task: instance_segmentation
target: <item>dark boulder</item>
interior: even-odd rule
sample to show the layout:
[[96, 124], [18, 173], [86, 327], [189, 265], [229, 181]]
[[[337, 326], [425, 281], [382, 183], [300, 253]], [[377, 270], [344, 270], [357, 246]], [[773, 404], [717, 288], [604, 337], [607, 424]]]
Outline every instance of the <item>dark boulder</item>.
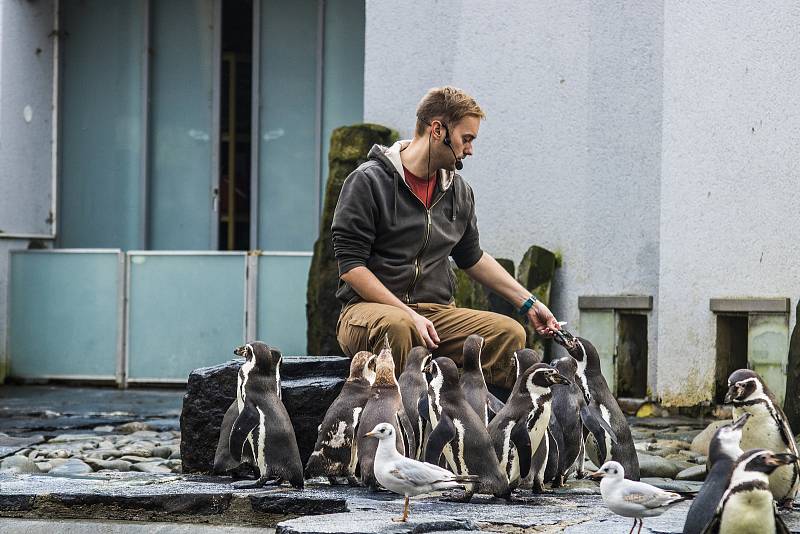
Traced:
[[[210, 367], [197, 369], [190, 374], [180, 419], [181, 429], [181, 458], [184, 473], [211, 473], [223, 416], [235, 398], [238, 370], [245, 359], [234, 359], [225, 363]], [[317, 429], [330, 405], [338, 394], [349, 372], [349, 359], [335, 356], [285, 356], [281, 367], [282, 399], [293, 425], [303, 464], [312, 451], [317, 437]]]
[[342, 354], [336, 336], [336, 325], [340, 309], [340, 305], [335, 296], [338, 283], [338, 266], [333, 254], [330, 227], [343, 182], [352, 171], [367, 159], [367, 154], [374, 144], [390, 145], [398, 139], [397, 132], [376, 124], [360, 124], [336, 128], [332, 134], [329, 155], [329, 172], [325, 190], [324, 203], [320, 223], [319, 237], [315, 243], [309, 273], [307, 291], [307, 350], [313, 354]]
[[[787, 379], [784, 406], [784, 411], [790, 424], [792, 430], [796, 433], [800, 430], [800, 321], [797, 321], [793, 330], [790, 340], [787, 367]], [[795, 317], [800, 317], [800, 302], [798, 302]]]

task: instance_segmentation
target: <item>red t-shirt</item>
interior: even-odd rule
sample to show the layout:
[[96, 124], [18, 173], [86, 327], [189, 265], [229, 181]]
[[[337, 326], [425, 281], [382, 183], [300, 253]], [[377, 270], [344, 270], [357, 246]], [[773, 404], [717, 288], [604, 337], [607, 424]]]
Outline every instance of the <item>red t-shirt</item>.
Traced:
[[418, 177], [410, 172], [404, 165], [403, 167], [405, 179], [414, 194], [424, 204], [426, 208], [430, 208], [432, 202], [436, 184], [435, 173], [428, 180]]

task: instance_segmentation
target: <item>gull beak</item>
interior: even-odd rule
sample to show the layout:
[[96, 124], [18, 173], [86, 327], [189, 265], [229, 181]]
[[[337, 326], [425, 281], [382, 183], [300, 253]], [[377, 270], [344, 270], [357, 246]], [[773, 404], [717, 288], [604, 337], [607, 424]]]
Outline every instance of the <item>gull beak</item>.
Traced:
[[377, 437], [377, 436], [374, 432], [370, 431], [365, 434], [365, 436], [373, 437]]
[[601, 471], [597, 471], [592, 473], [587, 477], [593, 480], [598, 481], [602, 479], [605, 475], [606, 474]]

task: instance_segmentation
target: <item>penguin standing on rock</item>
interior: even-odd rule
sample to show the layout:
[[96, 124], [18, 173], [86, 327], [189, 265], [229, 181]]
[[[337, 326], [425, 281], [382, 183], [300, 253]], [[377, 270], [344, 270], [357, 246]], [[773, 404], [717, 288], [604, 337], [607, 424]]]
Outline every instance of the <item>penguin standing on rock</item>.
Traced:
[[495, 495], [497, 497], [510, 498], [510, 490], [507, 476], [501, 469], [486, 427], [481, 419], [467, 402], [459, 383], [458, 369], [453, 361], [446, 357], [440, 357], [433, 360], [428, 368], [432, 376], [429, 387], [428, 397], [430, 405], [431, 420], [436, 416], [436, 424], [428, 440], [425, 453], [425, 461], [434, 465], [438, 464], [440, 456], [444, 453], [447, 462], [453, 472], [458, 475], [478, 475], [478, 483], [467, 485], [464, 500], [469, 501], [475, 492]]
[[789, 453], [774, 453], [765, 449], [753, 449], [745, 452], [737, 461], [728, 486], [717, 508], [715, 516], [702, 532], [710, 534], [771, 534], [775, 533], [786, 534], [790, 532], [777, 512], [769, 485], [770, 475], [777, 469], [783, 466], [790, 465], [798, 460], [797, 456]]
[[[731, 374], [728, 380], [729, 389], [725, 397], [725, 403], [733, 404], [733, 415], [736, 419], [746, 412], [752, 415], [743, 428], [741, 444], [743, 449], [756, 448], [765, 448], [777, 453], [788, 453], [798, 456], [798, 450], [792, 432], [785, 415], [770, 390], [756, 372], [746, 369], [740, 369]], [[781, 507], [791, 508], [800, 486], [800, 464], [793, 462], [775, 469], [770, 476], [769, 486], [775, 499]]]
[[357, 455], [362, 483], [375, 491], [378, 486], [374, 473], [374, 460], [378, 444], [375, 440], [365, 435], [380, 423], [388, 423], [395, 427], [396, 433], [396, 449], [402, 454], [412, 456], [416, 448], [413, 427], [405, 412], [398, 383], [395, 374], [394, 362], [391, 349], [387, 339], [383, 348], [376, 359], [376, 375], [375, 380], [371, 387], [369, 396], [361, 416], [357, 432]]
[[416, 446], [415, 454], [409, 456], [417, 460], [421, 458], [424, 439], [427, 414], [419, 414], [419, 404], [422, 397], [427, 394], [427, 381], [423, 370], [428, 364], [432, 357], [428, 349], [422, 346], [412, 347], [405, 360], [404, 368], [398, 380], [400, 390], [405, 411], [413, 427]]
[[573, 336], [564, 330], [556, 332], [554, 340], [567, 349], [568, 353], [577, 360], [578, 366], [575, 376], [577, 384], [582, 388], [587, 405], [581, 412], [582, 421], [588, 432], [586, 436], [586, 449], [589, 456], [596, 465], [603, 465], [606, 461], [615, 460], [623, 466], [626, 478], [639, 481], [640, 476], [638, 459], [628, 423], [601, 372], [600, 359], [596, 349], [587, 339]]
[[346, 477], [351, 485], [356, 485], [355, 470], [357, 463], [357, 448], [355, 437], [361, 413], [369, 397], [371, 386], [375, 379], [375, 355], [367, 351], [361, 351], [354, 355], [351, 361], [349, 376], [337, 397], [328, 409], [319, 430], [315, 447], [306, 464], [305, 473], [306, 479], [326, 475], [331, 483], [335, 483], [335, 477]]
[[732, 424], [721, 427], [715, 432], [709, 445], [708, 463], [709, 467], [705, 481], [698, 494], [693, 500], [684, 525], [683, 534], [701, 534], [706, 526], [714, 518], [718, 506], [729, 485], [732, 472], [737, 461], [743, 453], [740, 444], [742, 429], [750, 415], [746, 413]]
[[242, 488], [261, 487], [270, 481], [287, 481], [295, 488], [302, 489], [304, 485], [303, 470], [295, 435], [289, 416], [280, 398], [280, 366], [282, 359], [281, 352], [261, 342], [256, 341], [237, 348], [234, 353], [245, 358], [245, 362], [240, 369], [237, 384], [237, 398], [235, 402], [239, 413], [233, 424], [229, 438], [229, 450], [235, 462], [245, 461], [257, 467], [260, 478], [254, 483], [241, 483], [236, 486]]

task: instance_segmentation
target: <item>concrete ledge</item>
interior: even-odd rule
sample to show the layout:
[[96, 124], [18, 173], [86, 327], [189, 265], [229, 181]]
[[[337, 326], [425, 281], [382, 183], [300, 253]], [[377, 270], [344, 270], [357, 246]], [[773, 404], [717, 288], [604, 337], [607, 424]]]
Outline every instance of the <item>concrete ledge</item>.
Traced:
[[710, 311], [717, 313], [789, 313], [790, 309], [790, 298], [712, 298], [710, 301]]
[[582, 310], [610, 309], [631, 310], [652, 310], [653, 306], [653, 297], [644, 295], [618, 295], [616, 296], [579, 296], [578, 301], [578, 307]]

